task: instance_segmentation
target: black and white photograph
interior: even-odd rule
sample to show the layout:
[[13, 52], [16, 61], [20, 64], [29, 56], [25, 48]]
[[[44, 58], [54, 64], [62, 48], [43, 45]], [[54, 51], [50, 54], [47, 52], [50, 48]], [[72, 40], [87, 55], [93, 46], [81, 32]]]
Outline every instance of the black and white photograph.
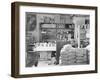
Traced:
[[97, 7], [89, 6], [83, 6], [67, 5], [47, 4], [31, 3], [27, 3], [21, 2], [23, 3], [16, 3], [16, 2], [13, 4], [14, 8], [12, 7], [14, 12], [13, 12], [12, 29], [13, 34], [12, 35], [12, 46], [13, 50], [12, 53], [12, 62], [13, 66], [12, 67], [12, 71], [15, 77], [29, 77], [46, 76], [63, 75], [87, 73], [97, 73]]
[[51, 14], [41, 13], [27, 12], [25, 13], [26, 15], [26, 35], [25, 37], [26, 41], [25, 45], [26, 43], [26, 67], [35, 67], [52, 66], [60, 66], [67, 65], [65, 66], [72, 65], [88, 65], [90, 60], [89, 58], [90, 52], [90, 17], [89, 15], [73, 14]]

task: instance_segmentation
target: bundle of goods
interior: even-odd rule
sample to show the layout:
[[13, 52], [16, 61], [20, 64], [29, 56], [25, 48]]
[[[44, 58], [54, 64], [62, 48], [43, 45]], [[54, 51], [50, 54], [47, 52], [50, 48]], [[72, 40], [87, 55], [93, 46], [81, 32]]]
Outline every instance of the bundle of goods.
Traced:
[[76, 63], [79, 64], [88, 64], [89, 63], [89, 59], [88, 52], [86, 49], [76, 49]]
[[67, 46], [65, 48], [64, 46], [61, 50], [61, 55], [60, 53], [61, 59], [61, 65], [70, 65], [83, 64], [88, 64], [89, 62], [89, 58], [87, 50], [82, 48], [74, 48]]

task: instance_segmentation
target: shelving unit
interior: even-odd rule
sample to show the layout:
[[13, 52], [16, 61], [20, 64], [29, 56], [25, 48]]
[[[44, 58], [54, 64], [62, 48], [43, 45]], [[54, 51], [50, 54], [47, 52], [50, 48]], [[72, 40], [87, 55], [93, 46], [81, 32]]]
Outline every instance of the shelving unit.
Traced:
[[[40, 23], [40, 29], [41, 41], [44, 41], [45, 38], [45, 41], [58, 41], [56, 40], [66, 41], [70, 40], [74, 38], [74, 24], [70, 24], [56, 23], [51, 24], [53, 23]], [[45, 28], [45, 26], [46, 26], [46, 27]], [[52, 26], [53, 26], [53, 27], [52, 28]]]

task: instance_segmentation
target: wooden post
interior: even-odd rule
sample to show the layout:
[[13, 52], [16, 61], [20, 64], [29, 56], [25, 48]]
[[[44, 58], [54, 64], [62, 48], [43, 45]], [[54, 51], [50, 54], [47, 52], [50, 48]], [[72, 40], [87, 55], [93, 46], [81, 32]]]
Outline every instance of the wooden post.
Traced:
[[80, 48], [80, 25], [78, 25], [78, 48]]

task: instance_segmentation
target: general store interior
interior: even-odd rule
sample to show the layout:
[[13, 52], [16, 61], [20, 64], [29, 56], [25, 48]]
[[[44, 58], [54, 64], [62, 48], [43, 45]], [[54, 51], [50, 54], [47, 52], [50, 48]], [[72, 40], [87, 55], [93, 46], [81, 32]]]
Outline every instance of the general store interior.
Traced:
[[[36, 56], [34, 56], [34, 53], [39, 54], [38, 63], [39, 61], [38, 66], [53, 65], [58, 65], [62, 63], [60, 63], [60, 59], [61, 49], [62, 49], [64, 45], [66, 45], [70, 43], [73, 48], [77, 49], [88, 48], [90, 43], [89, 42], [90, 38], [89, 33], [90, 35], [90, 19], [89, 15], [71, 14], [58, 14], [36, 13], [27, 12], [26, 15], [26, 67], [30, 67], [34, 66]], [[55, 59], [54, 61], [50, 58], [52, 58], [52, 56], [56, 58]]]

